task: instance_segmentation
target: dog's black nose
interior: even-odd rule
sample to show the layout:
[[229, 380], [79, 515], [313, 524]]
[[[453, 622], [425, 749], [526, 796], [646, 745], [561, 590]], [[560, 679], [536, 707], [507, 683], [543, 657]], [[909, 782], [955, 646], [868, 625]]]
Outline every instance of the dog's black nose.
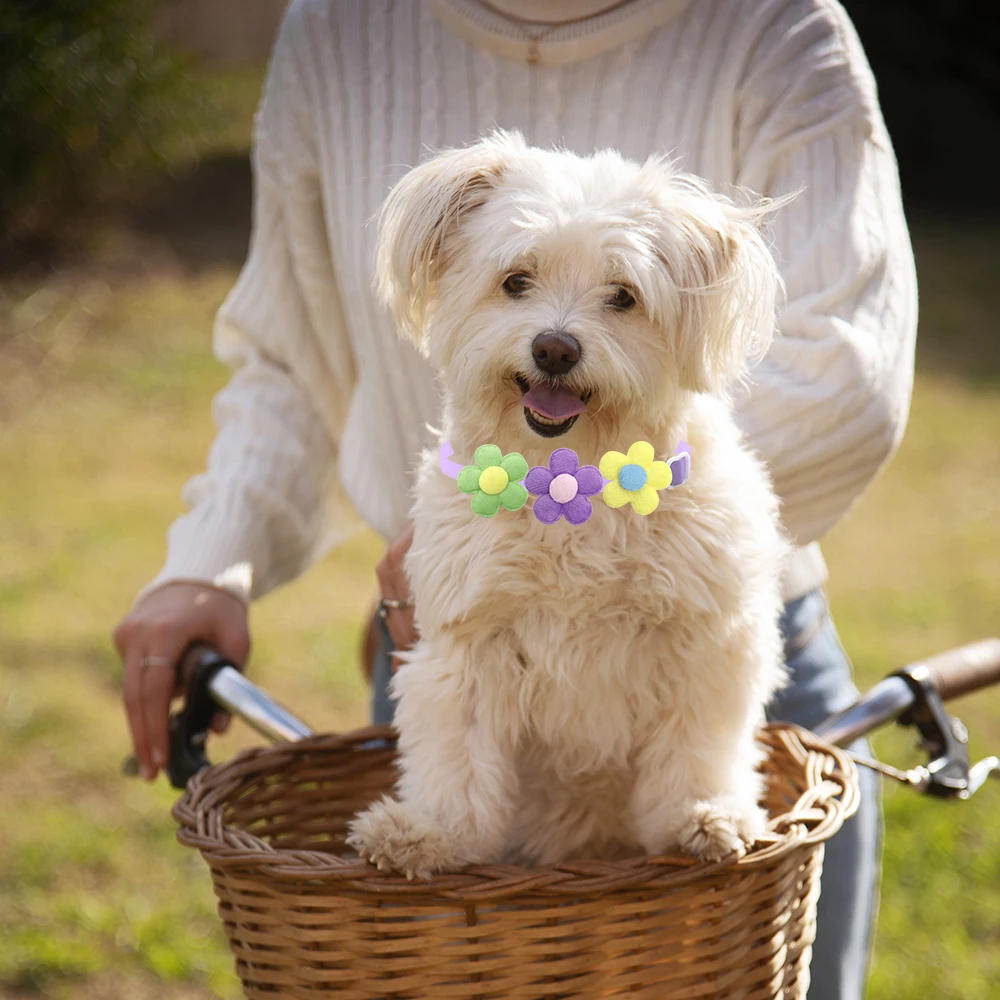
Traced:
[[565, 374], [579, 361], [581, 354], [580, 344], [573, 336], [567, 333], [554, 331], [547, 331], [538, 335], [533, 341], [532, 352], [536, 366], [543, 371], [552, 375]]

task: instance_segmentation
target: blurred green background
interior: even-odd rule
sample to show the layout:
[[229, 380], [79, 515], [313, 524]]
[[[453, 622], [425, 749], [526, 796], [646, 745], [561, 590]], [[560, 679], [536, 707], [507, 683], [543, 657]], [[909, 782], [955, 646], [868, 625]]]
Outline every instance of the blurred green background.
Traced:
[[[239, 996], [202, 861], [174, 842], [170, 789], [123, 780], [117, 770], [128, 743], [119, 704], [121, 672], [107, 633], [161, 561], [164, 529], [178, 511], [180, 486], [199, 468], [212, 437], [209, 401], [226, 377], [209, 352], [211, 317], [237, 274], [248, 238], [250, 179], [246, 150], [263, 67], [189, 59], [162, 65], [172, 102], [164, 119], [137, 145], [128, 131], [131, 112], [149, 121], [140, 96], [124, 116], [126, 140], [116, 166], [74, 192], [57, 186], [65, 145], [7, 213], [0, 287], [0, 997], [87, 1000]], [[892, 466], [826, 543], [835, 615], [863, 687], [906, 660], [1000, 631], [1000, 280], [995, 155], [998, 128], [995, 72], [976, 61], [993, 30], [986, 25], [961, 47], [966, 22], [935, 27], [930, 4], [910, 5], [925, 18], [898, 21], [901, 4], [852, 6], [878, 74], [887, 116], [900, 156], [921, 281], [921, 325], [917, 380], [908, 435]], [[887, 787], [884, 880], [871, 997], [881, 1000], [986, 999], [1000, 995], [1000, 782], [965, 804], [943, 804]], [[357, 665], [360, 624], [375, 591], [372, 571], [381, 543], [361, 533], [303, 578], [255, 605], [252, 675], [319, 728], [343, 729], [365, 722], [367, 693]], [[1000, 693], [959, 704], [978, 756], [1000, 748]], [[891, 731], [878, 739], [880, 753], [899, 764], [917, 760], [907, 738]], [[0, 84], [9, 83], [14, 27], [0, 11]], [[254, 740], [236, 726], [212, 748], [217, 759]], [[942, 36], [939, 61], [912, 59], [914, 50]], [[101, 133], [68, 131], [85, 152]], [[64, 21], [64, 43], [81, 59], [78, 40]], [[949, 113], [930, 130], [928, 115], [943, 108]], [[55, 183], [37, 207], [30, 193]], [[0, 106], [0, 129], [17, 120]], [[118, 0], [104, 5], [117, 17], [125, 8]]]

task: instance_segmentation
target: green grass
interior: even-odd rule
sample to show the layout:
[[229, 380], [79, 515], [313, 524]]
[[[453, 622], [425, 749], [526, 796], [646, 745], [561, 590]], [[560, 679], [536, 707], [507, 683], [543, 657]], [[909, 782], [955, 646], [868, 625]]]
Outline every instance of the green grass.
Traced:
[[[8, 289], [7, 316], [33, 316], [30, 335], [13, 321], [0, 352], [0, 402], [6, 413], [0, 429], [0, 467], [17, 473], [0, 478], [4, 531], [0, 554], [0, 795], [0, 984], [48, 996], [132, 997], [160, 983], [177, 985], [176, 996], [237, 996], [205, 871], [199, 859], [175, 845], [170, 790], [124, 781], [116, 770], [128, 746], [119, 708], [120, 674], [107, 633], [162, 555], [163, 529], [178, 510], [178, 490], [200, 461], [210, 439], [209, 400], [225, 376], [207, 353], [210, 317], [235, 275], [225, 270], [196, 276], [164, 275], [112, 282], [77, 273], [49, 283], [46, 315], [38, 319], [29, 302], [40, 291]], [[363, 534], [344, 547], [296, 587], [279, 592], [255, 609], [254, 673], [292, 705], [309, 706], [308, 716], [318, 728], [352, 728], [365, 720], [365, 690], [355, 663], [361, 617], [374, 592], [371, 569], [379, 550], [375, 538]], [[224, 757], [251, 738], [235, 729], [215, 750]]]
[[[109, 228], [96, 243], [95, 259], [38, 280], [0, 283], [0, 915], [0, 998], [43, 996], [70, 1000], [238, 997], [204, 865], [174, 842], [170, 789], [122, 780], [117, 765], [129, 747], [119, 705], [120, 671], [107, 634], [162, 558], [164, 529], [179, 509], [179, 488], [199, 468], [212, 436], [208, 404], [226, 376], [209, 356], [210, 317], [236, 276], [233, 265], [187, 267], [155, 243], [126, 229]], [[907, 659], [1000, 631], [1000, 370], [993, 332], [1000, 294], [991, 272], [997, 233], [922, 227], [916, 231], [923, 294], [921, 359], [908, 435], [894, 464], [826, 543], [836, 618], [863, 687]], [[871, 997], [875, 1000], [987, 999], [1000, 979], [1000, 786], [990, 786], [969, 803], [944, 804], [887, 787], [885, 877]], [[366, 693], [356, 663], [360, 624], [375, 591], [372, 571], [380, 543], [363, 532], [304, 577], [255, 606], [252, 675], [319, 728], [344, 730], [366, 720]], [[1000, 693], [961, 704], [979, 755], [1000, 746]], [[245, 134], [252, 85], [236, 79], [228, 84], [241, 125], [216, 138], [224, 154]], [[885, 757], [901, 763], [917, 759], [901, 733], [888, 732], [877, 741]], [[223, 758], [254, 739], [236, 726], [212, 751]]]

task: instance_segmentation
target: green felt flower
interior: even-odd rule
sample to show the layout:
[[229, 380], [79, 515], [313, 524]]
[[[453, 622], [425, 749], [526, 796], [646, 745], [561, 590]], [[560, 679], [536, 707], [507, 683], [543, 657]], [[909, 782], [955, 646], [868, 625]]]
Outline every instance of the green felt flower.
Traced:
[[503, 456], [500, 448], [491, 443], [478, 448], [474, 455], [475, 465], [463, 467], [458, 477], [458, 486], [465, 493], [473, 494], [471, 505], [473, 512], [484, 517], [493, 517], [502, 505], [506, 510], [515, 511], [523, 507], [528, 498], [528, 493], [520, 481], [528, 474], [528, 464], [521, 454], [513, 453]]

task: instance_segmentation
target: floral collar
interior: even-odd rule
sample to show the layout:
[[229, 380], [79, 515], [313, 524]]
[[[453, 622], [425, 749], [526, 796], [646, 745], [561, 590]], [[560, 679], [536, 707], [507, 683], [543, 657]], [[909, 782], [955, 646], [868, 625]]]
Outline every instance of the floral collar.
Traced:
[[635, 442], [625, 454], [615, 451], [605, 452], [597, 466], [580, 465], [576, 452], [568, 448], [559, 448], [552, 452], [547, 466], [529, 467], [522, 455], [515, 452], [504, 455], [498, 446], [489, 443], [476, 449], [473, 465], [463, 467], [450, 459], [454, 452], [449, 442], [443, 441], [438, 452], [441, 472], [457, 481], [460, 491], [472, 495], [471, 508], [479, 516], [493, 517], [501, 507], [514, 512], [524, 506], [530, 494], [537, 496], [532, 512], [541, 523], [551, 524], [563, 517], [571, 524], [578, 525], [588, 521], [593, 511], [591, 497], [600, 494], [607, 505], [615, 509], [630, 504], [635, 512], [645, 517], [659, 506], [659, 491], [683, 485], [689, 479], [691, 468], [691, 448], [685, 441], [680, 441], [677, 453], [665, 461], [656, 461], [654, 447], [646, 441]]

